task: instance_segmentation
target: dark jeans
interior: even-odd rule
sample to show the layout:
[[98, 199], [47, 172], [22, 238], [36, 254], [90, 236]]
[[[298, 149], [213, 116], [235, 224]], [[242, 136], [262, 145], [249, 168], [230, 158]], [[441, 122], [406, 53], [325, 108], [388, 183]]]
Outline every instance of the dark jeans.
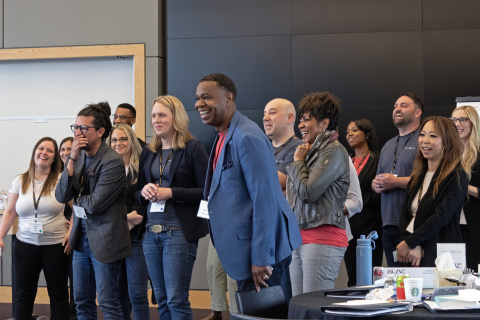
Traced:
[[[356, 253], [357, 239], [360, 237], [354, 236], [354, 238], [349, 241], [349, 245], [345, 253], [344, 258], [347, 273], [348, 277], [348, 286], [356, 286]], [[382, 266], [383, 260], [382, 230], [378, 231], [379, 238], [375, 242], [375, 248], [372, 252], [372, 267]]]
[[182, 319], [188, 319], [193, 320], [193, 316], [189, 300], [189, 291], [193, 268], [196, 256], [198, 245], [198, 241], [187, 242], [181, 230], [161, 233], [146, 232], [143, 239], [143, 251], [157, 301], [159, 315], [161, 320]]
[[16, 310], [15, 320], [31, 320], [34, 303], [37, 291], [38, 282], [40, 273], [43, 269], [47, 285], [47, 290], [49, 295], [52, 315], [51, 319], [59, 320], [68, 319], [69, 309], [67, 280], [68, 276], [68, 256], [63, 253], [64, 247], [60, 244], [39, 246], [25, 243], [17, 239], [15, 246], [14, 258], [15, 258], [14, 264], [16, 268], [16, 291], [17, 293], [15, 311]]
[[393, 256], [393, 252], [396, 251], [396, 247], [399, 243], [403, 241], [404, 239], [400, 231], [398, 226], [390, 225], [383, 227], [382, 242], [385, 253], [387, 263], [388, 267], [407, 267], [412, 265], [408, 263], [394, 262]]
[[[290, 279], [289, 266], [292, 260], [292, 255], [288, 256], [288, 257], [276, 264], [272, 265], [273, 269], [272, 274], [269, 279], [264, 281], [270, 286], [281, 284], [287, 302], [289, 302], [292, 297], [292, 292], [291, 283]], [[250, 278], [238, 281], [237, 280], [238, 291], [243, 291], [255, 289], [253, 278]]]

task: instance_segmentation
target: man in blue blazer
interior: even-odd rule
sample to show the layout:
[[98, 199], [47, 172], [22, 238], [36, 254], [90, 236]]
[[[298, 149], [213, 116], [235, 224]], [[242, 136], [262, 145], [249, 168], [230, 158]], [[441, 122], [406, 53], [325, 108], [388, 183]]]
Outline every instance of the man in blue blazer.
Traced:
[[204, 193], [204, 197], [208, 202], [208, 210], [212, 240], [225, 270], [237, 282], [239, 291], [255, 288], [258, 292], [261, 286], [265, 287], [269, 285], [282, 284], [287, 298], [291, 297], [288, 269], [292, 251], [300, 245], [302, 241], [297, 221], [281, 190], [270, 141], [256, 124], [236, 110], [236, 89], [232, 79], [222, 74], [210, 74], [201, 79], [196, 92], [196, 109], [199, 113], [203, 123], [215, 127], [218, 134], [210, 156]]

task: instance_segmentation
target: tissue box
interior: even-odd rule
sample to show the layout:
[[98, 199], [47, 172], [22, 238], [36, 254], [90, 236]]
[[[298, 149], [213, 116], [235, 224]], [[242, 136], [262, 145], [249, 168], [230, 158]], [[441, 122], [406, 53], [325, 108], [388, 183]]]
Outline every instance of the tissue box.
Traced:
[[455, 286], [457, 285], [445, 279], [446, 277], [450, 277], [459, 276], [462, 274], [462, 270], [458, 269], [452, 269], [442, 270], [434, 269], [433, 277], [434, 283], [434, 288], [441, 287], [446, 287]]
[[402, 267], [398, 268], [378, 267], [373, 267], [373, 282], [382, 278], [386, 278], [390, 275], [394, 275], [395, 277], [401, 274], [408, 274], [412, 278], [423, 278], [423, 288], [434, 288], [434, 283], [433, 276], [435, 268], [431, 267], [426, 268], [414, 267]]

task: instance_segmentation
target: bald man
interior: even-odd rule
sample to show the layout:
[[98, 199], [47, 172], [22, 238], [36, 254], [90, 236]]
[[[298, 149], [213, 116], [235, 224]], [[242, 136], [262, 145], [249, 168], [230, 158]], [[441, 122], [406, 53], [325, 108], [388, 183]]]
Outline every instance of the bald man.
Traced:
[[279, 180], [283, 191], [285, 193], [287, 176], [286, 171], [286, 166], [291, 163], [297, 146], [303, 144], [303, 142], [295, 136], [294, 127], [296, 115], [295, 107], [289, 100], [278, 98], [271, 101], [265, 106], [264, 113], [263, 122], [265, 133], [271, 140], [274, 152], [277, 168]]

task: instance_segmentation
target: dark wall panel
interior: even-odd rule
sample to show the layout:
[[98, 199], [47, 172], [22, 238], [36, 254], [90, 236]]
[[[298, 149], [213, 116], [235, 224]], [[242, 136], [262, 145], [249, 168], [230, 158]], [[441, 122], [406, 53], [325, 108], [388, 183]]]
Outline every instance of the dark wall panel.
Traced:
[[146, 43], [146, 56], [159, 56], [164, 52], [163, 45], [160, 41], [159, 29], [163, 26], [161, 16], [163, 1], [153, 0], [132, 1], [126, 0], [105, 0], [101, 1], [91, 0], [75, 1], [53, 0], [35, 1], [18, 0], [14, 1], [6, 1], [4, 7], [4, 47], [33, 47], [56, 46], [113, 44], [134, 43]]
[[334, 33], [400, 31], [410, 31], [421, 30], [422, 26], [421, 1], [417, 0], [365, 0], [361, 1], [353, 0], [338, 0], [334, 1], [326, 0], [298, 0], [292, 2], [292, 34], [299, 34]]
[[231, 77], [236, 84], [238, 93], [237, 104], [238, 109], [263, 108], [269, 100], [279, 97], [290, 98], [291, 94], [291, 38], [286, 36], [271, 36], [267, 37], [245, 37], [168, 40], [168, 64], [167, 93], [176, 96], [184, 103], [186, 110], [194, 110], [196, 88], [200, 79], [207, 74], [217, 72], [223, 73]]
[[460, 29], [476, 29], [480, 28], [480, 1], [476, 0], [423, 0], [423, 22], [424, 30], [437, 30]]
[[429, 105], [455, 105], [455, 97], [464, 96], [476, 96], [480, 95], [480, 29], [474, 30], [462, 30], [428, 31], [424, 31], [424, 62], [425, 84], [425, 103]]
[[334, 34], [293, 36], [292, 44], [293, 50], [292, 56], [293, 90], [293, 96], [296, 104], [304, 94], [313, 91], [329, 91], [339, 96], [345, 107], [372, 106], [392, 105], [400, 92], [409, 91], [421, 96], [423, 91], [422, 80], [422, 65], [421, 32], [392, 32], [390, 33]]
[[228, 1], [214, 0], [206, 0], [202, 1], [194, 0], [176, 0], [167, 2], [167, 39], [182, 38], [199, 38], [245, 36], [272, 35], [280, 35], [289, 34], [291, 30], [291, 1], [285, 0]]

